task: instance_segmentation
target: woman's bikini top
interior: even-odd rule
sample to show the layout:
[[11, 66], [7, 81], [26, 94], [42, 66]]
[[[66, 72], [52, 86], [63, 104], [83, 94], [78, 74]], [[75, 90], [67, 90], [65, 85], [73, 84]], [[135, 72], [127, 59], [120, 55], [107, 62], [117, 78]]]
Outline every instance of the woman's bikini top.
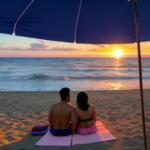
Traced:
[[93, 117], [92, 117], [88, 119], [80, 120], [79, 118], [77, 119], [81, 122], [85, 122], [86, 124], [86, 128], [88, 128], [87, 121], [89, 121], [93, 120]]
[[93, 120], [93, 117], [90, 117], [92, 118], [82, 120], [78, 119], [80, 122], [85, 122]]

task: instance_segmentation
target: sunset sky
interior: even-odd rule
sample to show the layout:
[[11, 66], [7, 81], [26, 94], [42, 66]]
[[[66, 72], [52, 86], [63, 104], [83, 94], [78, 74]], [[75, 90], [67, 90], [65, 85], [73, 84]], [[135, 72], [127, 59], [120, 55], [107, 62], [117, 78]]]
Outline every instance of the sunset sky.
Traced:
[[[137, 55], [137, 45], [136, 43], [130, 44], [82, 44], [70, 43], [51, 41], [47, 40], [43, 40], [31, 38], [21, 37], [13, 35], [1, 34], [0, 32], [0, 57], [116, 57], [116, 51], [117, 51], [121, 52], [120, 57], [136, 57]], [[141, 43], [141, 52], [143, 57], [150, 57], [150, 42], [145, 42]]]

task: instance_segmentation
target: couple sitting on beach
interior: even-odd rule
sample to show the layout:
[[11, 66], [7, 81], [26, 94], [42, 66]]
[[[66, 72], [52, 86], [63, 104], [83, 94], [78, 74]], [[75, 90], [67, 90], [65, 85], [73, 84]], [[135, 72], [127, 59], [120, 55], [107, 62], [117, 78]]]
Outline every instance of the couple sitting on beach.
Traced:
[[63, 88], [59, 91], [61, 98], [61, 102], [58, 103], [53, 105], [50, 110], [48, 119], [50, 127], [50, 132], [54, 135], [56, 136], [61, 135], [65, 136], [70, 135], [72, 135], [76, 132], [81, 135], [85, 135], [89, 134], [94, 133], [97, 131], [96, 122], [96, 116], [95, 107], [91, 104], [88, 103], [88, 94], [85, 92], [79, 92], [77, 96], [77, 107], [75, 107], [68, 103], [69, 101], [70, 103], [70, 89], [68, 88]]

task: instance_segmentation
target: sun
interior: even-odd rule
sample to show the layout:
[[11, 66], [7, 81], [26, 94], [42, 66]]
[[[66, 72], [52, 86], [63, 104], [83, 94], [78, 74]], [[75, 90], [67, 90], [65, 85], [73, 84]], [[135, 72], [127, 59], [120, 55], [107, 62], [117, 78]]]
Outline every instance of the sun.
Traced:
[[115, 55], [118, 60], [119, 58], [122, 54], [121, 50], [119, 49], [118, 49], [112, 53], [114, 54], [112, 55]]

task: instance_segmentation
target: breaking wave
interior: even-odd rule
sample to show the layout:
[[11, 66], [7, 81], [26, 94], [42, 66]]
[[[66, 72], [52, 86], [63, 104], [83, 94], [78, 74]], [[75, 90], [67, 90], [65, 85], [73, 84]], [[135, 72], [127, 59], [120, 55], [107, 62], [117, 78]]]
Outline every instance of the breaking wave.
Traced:
[[[91, 75], [62, 75], [51, 74], [41, 73], [29, 73], [31, 74], [17, 75], [0, 75], [0, 80], [3, 81], [8, 80], [6, 81], [18, 80], [16, 81], [23, 80], [40, 80], [38, 81], [43, 80], [57, 80], [55, 81], [62, 80], [100, 80], [113, 79], [124, 80], [128, 80], [133, 79], [131, 80], [137, 79], [140, 77], [137, 75], [120, 75], [116, 74], [104, 75], [99, 74]], [[146, 75], [142, 77], [144, 78], [142, 79], [150, 79], [150, 75]]]

